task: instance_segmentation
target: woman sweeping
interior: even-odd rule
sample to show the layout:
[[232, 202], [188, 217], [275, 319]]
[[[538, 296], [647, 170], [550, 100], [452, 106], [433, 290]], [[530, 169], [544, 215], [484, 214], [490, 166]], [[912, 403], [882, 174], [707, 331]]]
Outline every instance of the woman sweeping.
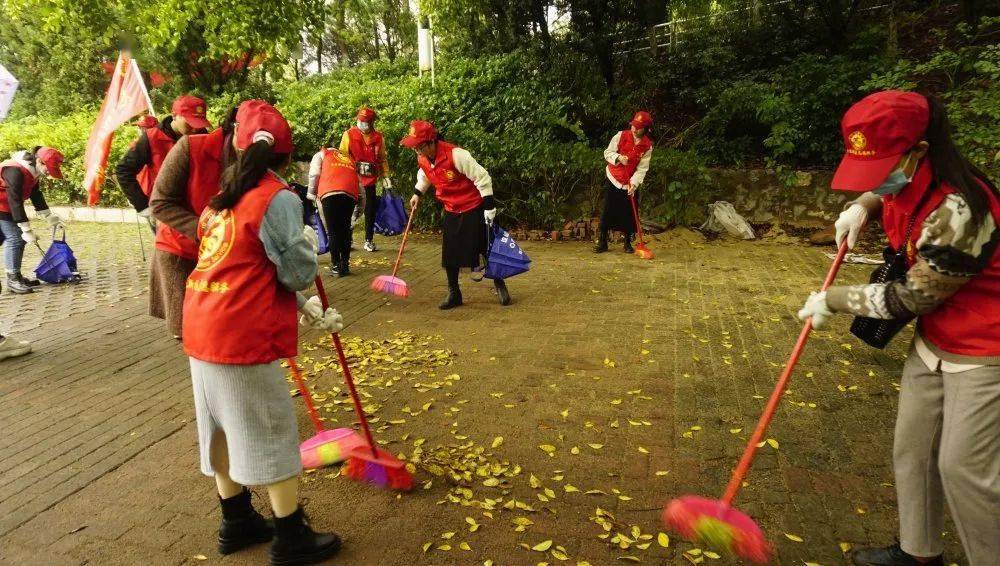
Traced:
[[617, 230], [624, 233], [624, 250], [629, 253], [633, 253], [632, 241], [637, 231], [631, 198], [635, 198], [637, 207], [639, 198], [637, 190], [644, 180], [649, 167], [653, 147], [649, 134], [653, 124], [652, 118], [648, 112], [642, 111], [636, 113], [630, 123], [630, 128], [620, 132], [613, 137], [604, 153], [606, 163], [605, 202], [601, 217], [599, 239], [594, 251], [599, 254], [608, 251], [608, 239], [610, 230]]
[[[302, 306], [304, 323], [333, 332], [341, 330], [343, 321], [333, 308], [325, 311], [295, 293], [311, 285], [317, 270], [314, 244], [304, 237], [301, 202], [273, 170], [287, 166], [293, 149], [290, 128], [281, 114], [261, 100], [241, 104], [234, 136], [236, 158], [223, 177], [221, 189], [200, 217], [196, 235], [200, 238], [197, 264], [187, 281], [183, 322], [184, 348], [190, 359], [200, 448], [202, 472], [215, 478], [222, 511], [218, 550], [224, 555], [274, 538], [269, 557], [272, 565], [312, 564], [333, 556], [340, 548], [338, 535], [315, 533], [308, 524], [298, 502], [298, 475], [301, 470], [295, 414], [279, 360], [296, 356], [298, 337], [296, 323], [297, 304]], [[252, 507], [247, 485], [266, 485], [275, 520], [272, 527]]]
[[326, 223], [331, 259], [331, 271], [338, 277], [348, 276], [351, 247], [351, 227], [352, 215], [362, 189], [361, 180], [353, 160], [339, 149], [326, 147], [315, 154], [310, 165], [309, 180], [309, 199], [320, 203]]
[[870, 95], [850, 108], [841, 122], [846, 152], [832, 182], [833, 189], [863, 192], [837, 219], [837, 241], [852, 247], [867, 220], [879, 212], [891, 247], [905, 255], [905, 277], [886, 283], [831, 287], [824, 293], [812, 293], [798, 316], [820, 327], [834, 313], [847, 313], [876, 319], [917, 320], [916, 332], [903, 371], [894, 442], [894, 465], [900, 522], [899, 542], [888, 547], [859, 550], [853, 554], [854, 564], [867, 566], [942, 565], [944, 504], [946, 500], [971, 566], [995, 565], [1000, 554], [1000, 257], [998, 253], [1000, 202], [996, 187], [956, 149], [945, 110], [939, 101], [912, 92], [886, 91]]
[[[458, 279], [462, 267], [476, 268], [488, 254], [488, 232], [496, 216], [491, 176], [466, 150], [440, 139], [433, 125], [426, 121], [417, 120], [411, 122], [409, 133], [401, 141], [402, 146], [415, 150], [419, 167], [414, 195], [410, 199], [411, 211], [416, 207], [420, 197], [433, 185], [436, 198], [443, 203], [445, 211], [443, 226], [442, 265], [446, 271], [448, 286], [448, 296], [438, 307], [444, 310], [463, 305], [463, 301]], [[501, 305], [507, 306], [512, 302], [504, 280], [495, 278], [494, 283]]]

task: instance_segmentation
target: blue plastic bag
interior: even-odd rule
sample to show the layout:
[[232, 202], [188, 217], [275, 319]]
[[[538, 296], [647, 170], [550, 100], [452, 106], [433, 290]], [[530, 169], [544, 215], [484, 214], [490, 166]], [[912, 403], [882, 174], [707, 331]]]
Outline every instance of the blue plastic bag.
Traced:
[[322, 222], [319, 212], [314, 208], [313, 212], [309, 216], [309, 224], [317, 234], [319, 248], [317, 254], [326, 254], [329, 250], [329, 244], [327, 232]]
[[530, 267], [531, 260], [523, 251], [506, 230], [495, 226], [493, 230], [493, 239], [489, 251], [484, 277], [491, 279], [506, 279], [528, 271]]
[[394, 194], [389, 190], [384, 190], [379, 200], [374, 223], [374, 230], [381, 235], [389, 236], [401, 234], [405, 229], [407, 222], [408, 216], [405, 210], [402, 198]]
[[55, 231], [53, 231], [53, 240], [51, 245], [34, 271], [39, 280], [47, 283], [54, 284], [79, 281], [77, 262], [72, 250], [66, 242], [64, 229], [61, 240], [55, 240]]

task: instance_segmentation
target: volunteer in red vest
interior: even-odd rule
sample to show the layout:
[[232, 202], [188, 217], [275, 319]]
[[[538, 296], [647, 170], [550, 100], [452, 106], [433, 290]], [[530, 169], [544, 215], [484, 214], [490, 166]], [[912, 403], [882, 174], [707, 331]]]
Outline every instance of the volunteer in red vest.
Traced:
[[834, 312], [882, 319], [917, 319], [916, 331], [903, 369], [894, 443], [894, 467], [900, 523], [899, 543], [885, 547], [857, 551], [852, 558], [857, 565], [945, 564], [954, 560], [943, 560], [944, 505], [946, 500], [971, 566], [990, 566], [1000, 558], [1000, 257], [998, 253], [1000, 202], [996, 187], [957, 150], [943, 105], [938, 100], [910, 92], [886, 91], [872, 94], [852, 106], [843, 117], [842, 132], [847, 151], [832, 181], [832, 189], [864, 193], [842, 213], [836, 223], [836, 238], [853, 247], [866, 222], [880, 214], [891, 247], [904, 251], [908, 268], [904, 278], [886, 283], [831, 287], [824, 293], [812, 293], [799, 315], [803, 319], [811, 316], [815, 326], [821, 327]]
[[[420, 199], [433, 185], [435, 196], [444, 206], [442, 264], [447, 274], [448, 296], [438, 307], [444, 310], [463, 305], [463, 300], [458, 280], [460, 268], [475, 268], [481, 266], [488, 254], [488, 232], [497, 216], [491, 178], [488, 172], [465, 150], [440, 138], [431, 122], [418, 120], [412, 122], [408, 134], [401, 141], [402, 145], [416, 151], [418, 166], [415, 194], [410, 199], [411, 212]], [[494, 283], [501, 305], [506, 306], [511, 303], [511, 297], [503, 279], [495, 279]]]
[[376, 111], [366, 106], [359, 109], [356, 118], [356, 124], [343, 134], [339, 150], [355, 162], [363, 187], [361, 199], [364, 208], [365, 224], [365, 236], [364, 251], [371, 252], [378, 251], [374, 241], [374, 224], [378, 201], [376, 194], [377, 181], [381, 178], [383, 187], [391, 190], [392, 184], [389, 176], [390, 172], [383, 137], [381, 133], [375, 129]]
[[234, 108], [219, 127], [210, 133], [188, 135], [179, 139], [162, 163], [150, 196], [150, 209], [158, 224], [154, 250], [150, 263], [149, 314], [167, 321], [168, 331], [176, 338], [180, 338], [185, 283], [197, 260], [197, 226], [199, 215], [218, 191], [221, 172], [230, 159], [232, 134], [236, 111]]
[[[332, 333], [342, 329], [342, 319], [333, 308], [323, 312], [317, 297], [307, 301], [298, 292], [311, 286], [317, 273], [316, 242], [305, 238], [301, 202], [276, 172], [288, 166], [293, 150], [291, 129], [280, 113], [264, 101], [252, 100], [240, 105], [234, 137], [236, 156], [222, 177], [221, 188], [201, 215], [196, 233], [200, 241], [197, 265], [187, 281], [183, 323], [184, 348], [190, 359], [202, 472], [215, 478], [223, 518], [219, 533], [219, 551], [224, 555], [271, 539], [270, 564], [311, 564], [325, 560], [339, 551], [340, 539], [334, 534], [316, 533], [310, 528], [298, 503], [298, 476], [302, 471], [296, 418], [281, 362], [298, 354], [297, 309], [302, 311], [302, 323]], [[247, 486], [266, 486], [275, 519], [272, 526], [253, 508]]]
[[25, 243], [37, 243], [37, 238], [32, 229], [24, 207], [25, 201], [30, 200], [38, 216], [47, 220], [49, 226], [54, 229], [62, 226], [62, 219], [50, 211], [39, 185], [41, 179], [47, 176], [62, 180], [61, 165], [64, 159], [62, 154], [54, 148], [39, 146], [30, 151], [19, 151], [12, 154], [10, 158], [0, 163], [0, 241], [4, 249], [4, 266], [6, 270], [8, 291], [15, 294], [29, 294], [40, 284], [37, 280], [25, 278], [21, 272]]
[[616, 230], [624, 233], [624, 250], [629, 253], [633, 252], [632, 241], [637, 231], [630, 196], [634, 196], [638, 207], [639, 196], [637, 190], [643, 182], [648, 171], [653, 147], [649, 136], [653, 123], [649, 112], [641, 111], [636, 113], [630, 123], [630, 129], [621, 131], [612, 138], [604, 154], [607, 163], [606, 170], [605, 197], [604, 208], [601, 216], [599, 239], [594, 251], [599, 254], [608, 251], [608, 239], [610, 230]]
[[335, 148], [323, 148], [314, 155], [310, 166], [309, 185], [309, 199], [320, 203], [326, 223], [331, 259], [331, 271], [338, 277], [349, 276], [349, 268], [351, 245], [351, 228], [352, 214], [362, 191], [361, 178], [355, 163], [347, 153]]
[[139, 137], [132, 145], [118, 164], [115, 171], [119, 185], [126, 197], [141, 217], [150, 218], [149, 198], [155, 181], [163, 162], [170, 150], [181, 136], [204, 131], [210, 127], [210, 123], [206, 118], [206, 106], [203, 100], [194, 96], [186, 95], [177, 98], [172, 105], [172, 114], [159, 123], [144, 121], [145, 127], [141, 128]]

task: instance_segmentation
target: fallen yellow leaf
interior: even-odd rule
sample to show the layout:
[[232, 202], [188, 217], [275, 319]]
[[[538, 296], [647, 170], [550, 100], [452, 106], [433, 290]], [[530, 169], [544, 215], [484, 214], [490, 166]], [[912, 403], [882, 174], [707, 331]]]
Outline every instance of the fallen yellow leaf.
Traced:
[[660, 532], [657, 536], [657, 541], [660, 546], [664, 548], [668, 548], [670, 543], [669, 537], [666, 533]]
[[788, 533], [784, 533], [784, 536], [790, 540], [794, 541], [795, 542], [800, 542], [800, 543], [804, 541], [802, 538], [796, 535]]
[[539, 543], [530, 548], [531, 550], [541, 552], [545, 552], [549, 550], [553, 544], [553, 540], [547, 540]]

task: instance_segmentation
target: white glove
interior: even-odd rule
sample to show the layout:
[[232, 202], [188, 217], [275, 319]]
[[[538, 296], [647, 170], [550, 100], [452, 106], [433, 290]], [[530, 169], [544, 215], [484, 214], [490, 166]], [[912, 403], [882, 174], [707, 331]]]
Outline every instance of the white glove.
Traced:
[[303, 236], [306, 241], [310, 244], [314, 252], [318, 254], [319, 248], [319, 239], [317, 234], [315, 230], [310, 226], [304, 226], [303, 232]]
[[300, 318], [300, 324], [311, 327], [318, 330], [323, 330], [336, 333], [343, 329], [343, 318], [334, 308], [327, 308], [324, 313], [321, 301], [318, 296], [314, 296], [305, 302], [299, 311], [302, 315]]
[[494, 222], [497, 212], [495, 208], [491, 209], [485, 210], [484, 215], [487, 225], [492, 226]]
[[852, 249], [856, 243], [860, 232], [867, 222], [868, 216], [867, 209], [859, 204], [853, 204], [841, 213], [835, 223], [835, 241], [839, 247], [846, 236], [848, 249]]
[[33, 232], [31, 226], [29, 222], [25, 222], [23, 223], [19, 223], [18, 225], [22, 232], [22, 238], [25, 242], [30, 244], [37, 242], [37, 238]]
[[36, 211], [37, 217], [47, 219], [48, 223], [51, 228], [57, 228], [63, 226], [63, 219], [54, 213], [49, 209], [44, 210]]
[[827, 320], [834, 314], [829, 308], [826, 301], [826, 291], [820, 292], [812, 292], [803, 307], [798, 312], [799, 319], [804, 321], [812, 316], [812, 324], [813, 328], [820, 329], [825, 327]]
[[389, 189], [391, 190], [393, 185], [392, 184], [391, 179], [385, 176], [382, 180], [382, 184], [384, 189]]
[[147, 207], [137, 213], [139, 217], [146, 218], [150, 218], [152, 213], [151, 212], [151, 207]]
[[313, 192], [309, 191], [311, 192], [307, 192], [306, 196], [309, 201], [316, 202], [317, 200], [317, 195]]
[[412, 194], [410, 201], [409, 201], [411, 213], [412, 213], [413, 209], [416, 208], [420, 198], [418, 195], [414, 194], [413, 196]]

